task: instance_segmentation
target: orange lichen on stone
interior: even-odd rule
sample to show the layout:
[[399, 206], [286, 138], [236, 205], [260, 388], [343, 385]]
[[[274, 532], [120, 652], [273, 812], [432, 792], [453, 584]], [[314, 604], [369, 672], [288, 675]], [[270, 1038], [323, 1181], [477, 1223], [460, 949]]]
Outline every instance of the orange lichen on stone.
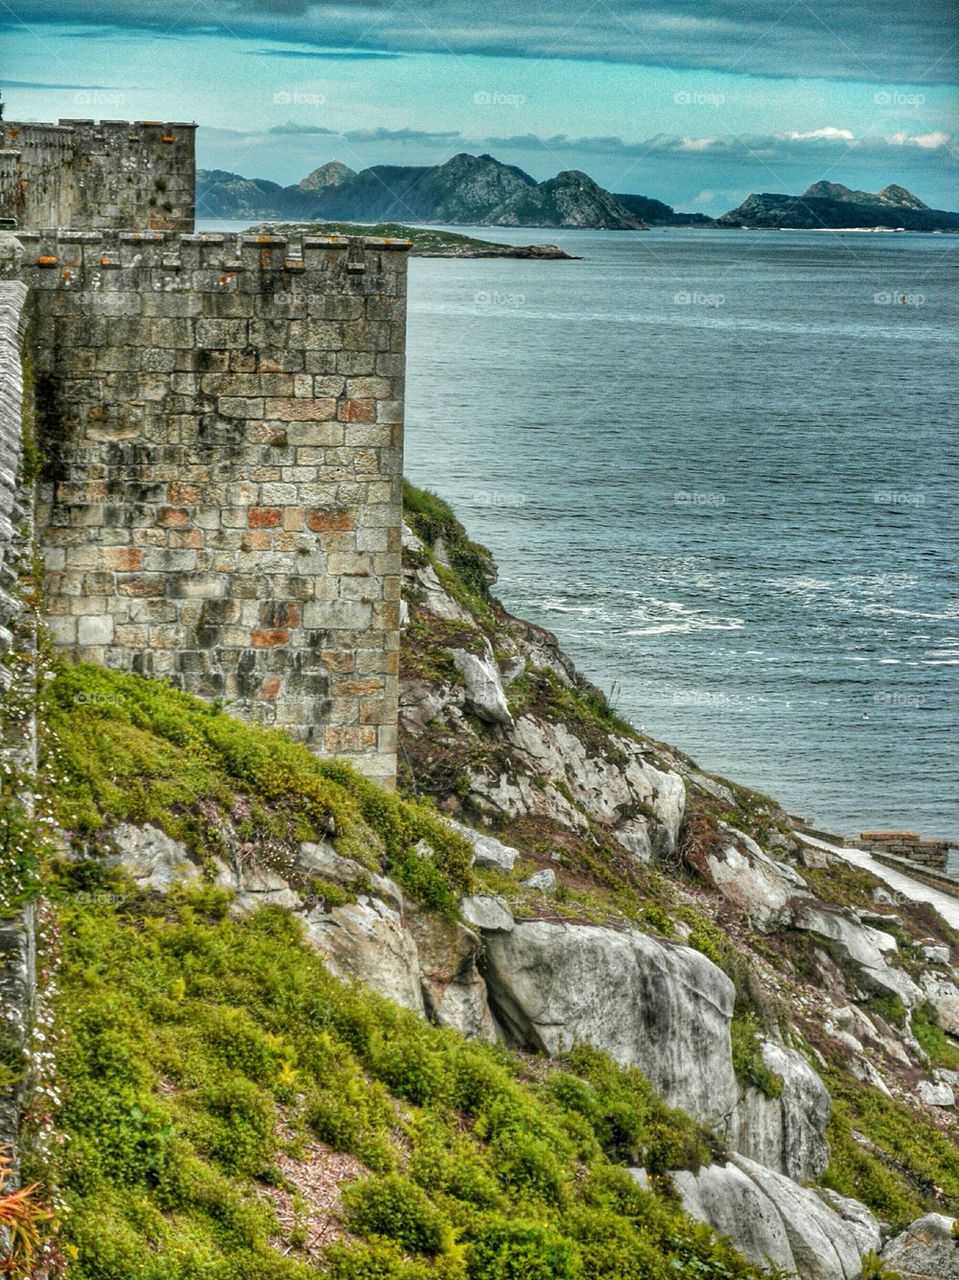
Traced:
[[251, 632], [251, 643], [254, 648], [270, 648], [285, 644], [289, 638], [289, 631], [285, 629], [259, 629]]
[[329, 509], [315, 509], [307, 512], [307, 528], [314, 532], [349, 531], [354, 527], [354, 517], [352, 512], [347, 509], [333, 508]]

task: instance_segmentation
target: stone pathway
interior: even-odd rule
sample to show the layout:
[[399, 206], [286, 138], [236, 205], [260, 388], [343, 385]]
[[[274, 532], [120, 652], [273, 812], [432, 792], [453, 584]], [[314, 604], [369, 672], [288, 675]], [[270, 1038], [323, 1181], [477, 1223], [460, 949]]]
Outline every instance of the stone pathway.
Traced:
[[863, 868], [874, 874], [896, 892], [913, 901], [926, 902], [933, 905], [946, 922], [955, 928], [959, 928], [959, 900], [943, 892], [909, 877], [879, 861], [866, 852], [842, 847], [796, 831], [796, 835], [806, 843], [813, 847], [833, 852], [852, 864]]

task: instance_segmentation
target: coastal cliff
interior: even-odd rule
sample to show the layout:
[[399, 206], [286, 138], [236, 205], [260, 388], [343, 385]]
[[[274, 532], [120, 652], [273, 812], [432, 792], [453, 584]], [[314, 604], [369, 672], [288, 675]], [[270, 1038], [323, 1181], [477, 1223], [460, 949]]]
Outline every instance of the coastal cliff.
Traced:
[[952, 1222], [959, 1206], [954, 1086], [959, 1085], [959, 937], [932, 910], [802, 839], [776, 801], [702, 771], [682, 752], [636, 731], [576, 669], [548, 632], [508, 615], [491, 593], [496, 567], [438, 498], [406, 486], [398, 795], [269, 731], [140, 676], [40, 659], [38, 800], [33, 824], [23, 819], [21, 881], [42, 866], [40, 1026], [26, 1069], [37, 1089], [21, 1135], [25, 1173], [49, 1188], [58, 1209], [43, 1274], [88, 1277], [458, 1278], [758, 1277], [763, 1270], [817, 1280], [855, 1280], [893, 1270], [905, 1280], [958, 1275]]

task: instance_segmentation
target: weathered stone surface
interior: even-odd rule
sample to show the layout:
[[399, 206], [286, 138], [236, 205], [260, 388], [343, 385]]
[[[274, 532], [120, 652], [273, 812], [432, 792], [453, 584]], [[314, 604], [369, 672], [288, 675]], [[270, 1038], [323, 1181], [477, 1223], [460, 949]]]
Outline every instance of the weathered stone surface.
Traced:
[[484, 933], [491, 932], [510, 932], [514, 927], [514, 917], [502, 898], [492, 895], [474, 895], [461, 900], [461, 914], [467, 924]]
[[860, 1280], [863, 1246], [875, 1248], [879, 1238], [878, 1223], [863, 1205], [836, 1196], [836, 1206], [825, 1202], [818, 1190], [799, 1186], [790, 1179], [744, 1157], [735, 1155], [728, 1164], [704, 1167], [695, 1174], [680, 1170], [671, 1175], [688, 1213], [729, 1237], [738, 1249], [757, 1264], [796, 1273], [803, 1280]]
[[639, 814], [619, 824], [613, 833], [614, 837], [619, 844], [641, 862], [648, 863], [652, 861], [653, 851], [648, 820]]
[[150, 122], [71, 120], [55, 125], [44, 123], [0, 121], [0, 146], [6, 161], [0, 182], [0, 216], [15, 219], [22, 231], [49, 227], [95, 228], [112, 227], [144, 231], [163, 227], [185, 232], [193, 232], [195, 171], [194, 150], [195, 124]]
[[716, 888], [736, 907], [748, 915], [754, 926], [762, 930], [773, 928], [789, 919], [792, 900], [798, 896], [812, 897], [806, 882], [791, 868], [770, 858], [758, 845], [743, 833], [730, 828], [725, 828], [731, 838], [720, 851], [706, 854], [703, 869]]
[[938, 1214], [929, 1214], [911, 1223], [906, 1230], [886, 1244], [881, 1255], [884, 1267], [899, 1274], [902, 1280], [959, 1280], [959, 1240], [952, 1233], [955, 1220]]
[[831, 1097], [818, 1075], [799, 1052], [766, 1041], [761, 1048], [766, 1067], [782, 1079], [782, 1089], [779, 1097], [771, 1098], [754, 1088], [747, 1088], [730, 1118], [726, 1136], [730, 1148], [757, 1162], [802, 1183], [818, 1177], [828, 1164], [829, 1148], [825, 1133], [831, 1112]]
[[618, 1062], [638, 1065], [672, 1103], [709, 1122], [725, 1121], [735, 1105], [739, 1092], [732, 1067], [728, 1034], [735, 990], [727, 976], [700, 953], [685, 947], [662, 943], [636, 931], [535, 921], [518, 923], [510, 933], [488, 934], [485, 973], [495, 1016], [515, 1044], [556, 1055], [567, 1051], [578, 1041], [587, 1041], [609, 1052]]
[[929, 1080], [919, 1080], [916, 1085], [916, 1092], [922, 1102], [928, 1105], [945, 1108], [950, 1108], [956, 1106], [956, 1099], [952, 1086], [945, 1082]]
[[[642, 857], [645, 851], [644, 831], [648, 837], [652, 851], [662, 856], [674, 850], [685, 807], [685, 785], [678, 773], [659, 769], [643, 757], [641, 745], [631, 739], [611, 736], [609, 741], [612, 758], [590, 752], [585, 743], [566, 724], [541, 721], [528, 714], [519, 718], [508, 736], [511, 745], [543, 777], [555, 786], [525, 791], [519, 780], [511, 795], [501, 787], [489, 789], [498, 808], [516, 818], [524, 813], [542, 813], [574, 829], [583, 829], [582, 809], [592, 819], [612, 826], [617, 836], [622, 828], [622, 844]], [[636, 810], [641, 808], [652, 815], [652, 822], [636, 825]], [[556, 786], [572, 795], [575, 805], [570, 805]]]
[[724, 784], [701, 773], [693, 771], [687, 775], [689, 782], [713, 797], [720, 800], [730, 808], [734, 808], [736, 804], [735, 798], [731, 790]]
[[[200, 241], [166, 229], [137, 234], [112, 230], [23, 231], [21, 275], [30, 290], [26, 308], [37, 384], [37, 433], [57, 442], [57, 477], [47, 470], [37, 486], [36, 537], [47, 562], [45, 585], [54, 643], [70, 657], [166, 680], [203, 698], [226, 700], [232, 714], [284, 730], [323, 755], [349, 756], [361, 771], [391, 785], [396, 768], [401, 546], [402, 373], [405, 336], [405, 242], [364, 238], [293, 246], [285, 237], [225, 234]], [[121, 126], [116, 137], [154, 133], [165, 126]], [[113, 173], [132, 196], [140, 169]], [[172, 125], [171, 149], [185, 129]]]
[[896, 947], [895, 939], [889, 934], [861, 923], [850, 914], [815, 901], [799, 900], [790, 915], [793, 926], [830, 940], [858, 970], [864, 986], [897, 995], [909, 1009], [923, 1003], [923, 993], [904, 971], [888, 963], [886, 956], [895, 953]]
[[448, 818], [448, 823], [452, 828], [469, 841], [473, 849], [473, 865], [482, 869], [497, 869], [507, 873], [511, 872], [520, 852], [495, 838]]
[[497, 1038], [495, 1025], [488, 1005], [486, 987], [477, 964], [481, 946], [479, 937], [469, 929], [435, 914], [411, 908], [406, 915], [406, 925], [415, 940], [422, 988], [427, 1014], [438, 1025], [451, 1028], [470, 1038], [492, 1043]]
[[853, 1235], [861, 1254], [872, 1252], [878, 1253], [881, 1247], [882, 1231], [878, 1218], [862, 1203], [824, 1187], [812, 1188], [826, 1206], [842, 1218]]
[[317, 876], [346, 888], [352, 888], [358, 884], [366, 884], [395, 911], [402, 916], [404, 909], [404, 899], [400, 887], [389, 878], [369, 870], [353, 859], [342, 857], [329, 844], [305, 842], [300, 845], [295, 865], [296, 871], [307, 876]]
[[795, 1262], [796, 1269], [803, 1280], [857, 1280], [861, 1273], [861, 1260], [857, 1238], [849, 1226], [810, 1189], [801, 1187], [787, 1177], [772, 1171], [740, 1155], [735, 1155], [731, 1162], [753, 1181], [776, 1207], [783, 1224]]
[[279, 906], [295, 911], [301, 904], [301, 897], [290, 886], [287, 880], [280, 874], [265, 868], [245, 868], [241, 866], [234, 873], [237, 896], [235, 907], [237, 913], [254, 911], [265, 905]]
[[356, 902], [333, 908], [329, 913], [318, 906], [303, 915], [308, 939], [321, 953], [332, 973], [346, 979], [357, 978], [379, 994], [421, 1014], [425, 1014], [416, 944], [411, 934], [403, 926], [399, 915], [379, 899], [363, 898]]
[[491, 653], [477, 654], [461, 649], [451, 649], [454, 666], [464, 680], [466, 695], [466, 707], [482, 720], [491, 723], [512, 727], [513, 718], [509, 710], [498, 669]]
[[104, 856], [104, 863], [109, 866], [121, 866], [141, 887], [167, 891], [173, 884], [197, 881], [201, 874], [199, 866], [190, 858], [186, 847], [168, 836], [161, 830], [151, 825], [140, 827], [124, 823], [112, 829], [104, 841], [106, 847], [112, 846], [112, 851]]
[[548, 892], [555, 887], [557, 878], [555, 872], [550, 868], [542, 868], [534, 873], [524, 882], [525, 886], [541, 892]]
[[758, 1266], [778, 1267], [788, 1272], [796, 1271], [796, 1264], [782, 1217], [774, 1204], [764, 1193], [761, 1186], [733, 1164], [705, 1166], [695, 1174], [688, 1171], [674, 1171], [671, 1176], [687, 1213], [730, 1238], [738, 1250]]
[[473, 626], [473, 619], [469, 612], [444, 589], [432, 565], [427, 563], [417, 567], [413, 574], [414, 594], [421, 599], [424, 606], [431, 613], [442, 620], [462, 622]]
[[938, 1023], [944, 1031], [959, 1039], [959, 986], [939, 974], [926, 971], [921, 978], [922, 990], [926, 1000], [934, 1009]]

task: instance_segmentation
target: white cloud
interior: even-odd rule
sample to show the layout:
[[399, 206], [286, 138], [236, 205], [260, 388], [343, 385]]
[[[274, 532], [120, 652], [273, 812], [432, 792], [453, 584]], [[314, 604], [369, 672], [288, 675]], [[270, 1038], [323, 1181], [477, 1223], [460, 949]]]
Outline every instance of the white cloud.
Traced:
[[855, 135], [849, 130], [827, 126], [816, 130], [805, 132], [791, 132], [786, 136], [793, 140], [802, 140], [823, 139], [852, 141]]

